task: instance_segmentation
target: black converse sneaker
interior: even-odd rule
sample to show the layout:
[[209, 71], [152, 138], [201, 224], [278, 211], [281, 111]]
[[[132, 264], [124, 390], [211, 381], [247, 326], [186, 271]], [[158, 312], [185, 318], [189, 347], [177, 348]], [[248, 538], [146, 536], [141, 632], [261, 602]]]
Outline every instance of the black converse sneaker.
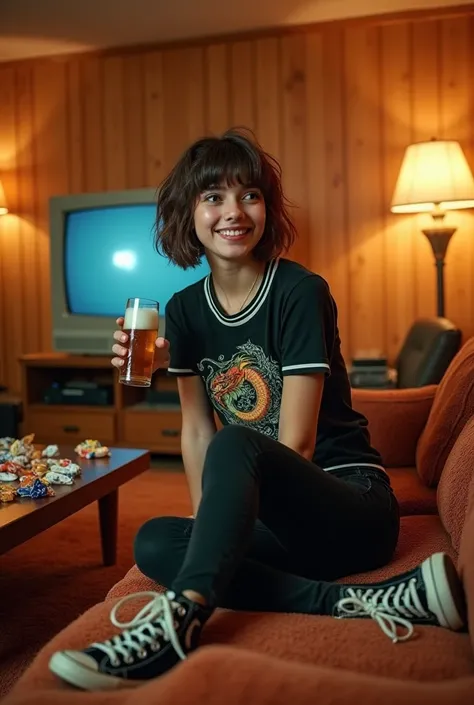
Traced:
[[[164, 594], [153, 592], [140, 592], [125, 597], [114, 606], [110, 616], [113, 625], [126, 630], [104, 642], [91, 644], [87, 649], [79, 651], [57, 651], [50, 660], [49, 667], [52, 672], [65, 681], [84, 690], [107, 690], [136, 687], [151, 679], [159, 676], [187, 657], [187, 653], [196, 648], [203, 625], [211, 615], [212, 610], [171, 592]], [[117, 609], [130, 599], [149, 595], [150, 600], [130, 622], [122, 623], [116, 618]]]
[[[334, 605], [332, 615], [338, 618], [371, 617], [378, 623], [382, 630], [394, 643], [410, 639], [414, 633], [413, 624], [440, 626], [458, 631], [466, 625], [466, 609], [462, 585], [454, 565], [449, 556], [443, 553], [435, 553], [416, 568], [386, 581], [370, 585], [338, 586], [339, 598]], [[407, 630], [399, 636], [397, 626]]]

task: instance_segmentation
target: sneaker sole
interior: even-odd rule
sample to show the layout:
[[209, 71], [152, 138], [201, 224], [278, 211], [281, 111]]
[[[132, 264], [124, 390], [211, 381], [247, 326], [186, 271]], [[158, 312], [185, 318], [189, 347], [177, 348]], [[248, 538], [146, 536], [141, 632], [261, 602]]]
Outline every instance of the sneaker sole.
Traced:
[[131, 689], [142, 685], [147, 681], [130, 680], [109, 675], [94, 671], [89, 669], [72, 658], [67, 653], [61, 652], [56, 652], [51, 658], [49, 664], [50, 671], [63, 680], [72, 685], [81, 689], [91, 691], [108, 690]]
[[431, 612], [435, 614], [441, 626], [456, 631], [461, 629], [465, 624], [465, 606], [463, 589], [454, 564], [447, 554], [441, 553], [435, 553], [422, 563], [421, 569], [427, 593], [428, 606]]

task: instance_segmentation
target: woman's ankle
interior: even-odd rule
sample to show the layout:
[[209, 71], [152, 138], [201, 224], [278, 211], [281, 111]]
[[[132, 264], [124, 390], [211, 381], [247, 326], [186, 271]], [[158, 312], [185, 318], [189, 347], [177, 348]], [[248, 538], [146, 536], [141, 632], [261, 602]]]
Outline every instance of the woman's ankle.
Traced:
[[183, 596], [192, 601], [203, 606], [207, 606], [207, 600], [200, 594], [195, 591], [191, 590], [185, 590], [181, 592]]

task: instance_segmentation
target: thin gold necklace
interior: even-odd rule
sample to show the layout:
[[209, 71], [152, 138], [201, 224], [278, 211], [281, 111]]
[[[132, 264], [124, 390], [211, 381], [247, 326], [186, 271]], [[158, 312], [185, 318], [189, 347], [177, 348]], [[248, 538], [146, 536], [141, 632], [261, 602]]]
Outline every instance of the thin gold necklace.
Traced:
[[[260, 273], [258, 271], [255, 279], [245, 298], [241, 304], [238, 310], [233, 313], [237, 313], [241, 312], [248, 300], [257, 283]], [[224, 295], [227, 305], [227, 311], [230, 315], [234, 315], [230, 311], [231, 307], [230, 302], [224, 289], [219, 285], [219, 287]]]

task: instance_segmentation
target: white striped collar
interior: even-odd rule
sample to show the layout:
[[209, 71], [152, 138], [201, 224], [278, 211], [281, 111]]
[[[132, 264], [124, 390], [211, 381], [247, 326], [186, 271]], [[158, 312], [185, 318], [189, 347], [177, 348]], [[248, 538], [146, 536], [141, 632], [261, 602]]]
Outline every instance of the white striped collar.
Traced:
[[243, 325], [248, 322], [256, 315], [267, 298], [279, 263], [278, 257], [270, 262], [265, 271], [264, 276], [254, 299], [241, 311], [235, 314], [229, 315], [223, 313], [215, 301], [212, 289], [211, 274], [206, 277], [204, 281], [204, 291], [207, 302], [210, 309], [221, 324], [232, 327]]

